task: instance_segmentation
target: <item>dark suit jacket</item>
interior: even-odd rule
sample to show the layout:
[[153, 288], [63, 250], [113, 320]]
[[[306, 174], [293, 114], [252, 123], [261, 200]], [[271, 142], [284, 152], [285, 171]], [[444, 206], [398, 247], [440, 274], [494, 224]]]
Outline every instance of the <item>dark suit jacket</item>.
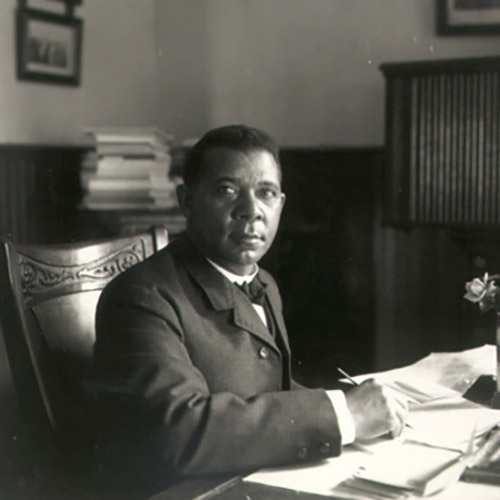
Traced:
[[277, 342], [270, 334], [243, 293], [209, 264], [188, 240], [179, 240], [114, 279], [103, 292], [97, 310], [96, 374], [98, 382], [99, 448], [104, 451], [104, 466], [114, 467], [117, 474], [132, 474], [139, 482], [144, 474], [154, 481], [166, 481], [183, 476], [223, 472], [236, 472], [340, 454], [340, 436], [335, 416], [324, 389], [296, 389], [290, 374], [290, 355], [279, 292], [274, 280], [267, 272], [260, 270], [260, 278], [266, 283], [271, 308], [277, 327]]

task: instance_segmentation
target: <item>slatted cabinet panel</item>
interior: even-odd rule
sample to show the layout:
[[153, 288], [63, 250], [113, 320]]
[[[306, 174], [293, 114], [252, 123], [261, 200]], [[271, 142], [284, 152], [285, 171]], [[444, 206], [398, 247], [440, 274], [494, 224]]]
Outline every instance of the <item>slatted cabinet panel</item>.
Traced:
[[388, 171], [385, 218], [389, 224], [408, 226], [430, 225], [464, 227], [500, 226], [500, 57], [426, 62], [385, 64], [381, 68], [386, 78], [387, 88], [386, 136]]

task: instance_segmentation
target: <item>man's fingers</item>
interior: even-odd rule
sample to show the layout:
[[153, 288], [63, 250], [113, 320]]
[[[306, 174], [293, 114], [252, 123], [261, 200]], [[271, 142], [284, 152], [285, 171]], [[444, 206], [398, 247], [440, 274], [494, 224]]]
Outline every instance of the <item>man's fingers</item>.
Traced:
[[396, 393], [389, 388], [384, 387], [384, 396], [386, 400], [386, 403], [390, 413], [389, 425], [390, 435], [394, 438], [400, 436], [405, 427], [409, 409], [407, 400], [399, 394]]
[[389, 433], [392, 439], [394, 439], [400, 436], [401, 435], [404, 428], [404, 425], [400, 425], [398, 424], [391, 429]]
[[408, 401], [401, 395], [384, 385], [371, 380], [363, 382], [360, 386], [354, 388], [346, 394], [346, 401], [354, 421], [356, 430], [356, 435], [358, 440], [374, 438], [389, 433], [394, 437], [399, 436], [404, 429], [408, 413]]
[[409, 408], [407, 403], [408, 402], [397, 399], [395, 403], [396, 405], [396, 412], [399, 418], [403, 424], [403, 426], [406, 421], [408, 416], [409, 410]]
[[390, 430], [390, 435], [394, 438], [395, 438], [401, 435], [405, 427], [406, 423], [406, 414], [399, 412], [395, 412], [395, 413], [392, 419]]
[[403, 394], [398, 391], [394, 390], [393, 388], [385, 386], [385, 390], [387, 391], [387, 395], [388, 395], [395, 401], [403, 406], [407, 409], [409, 406], [409, 399]]

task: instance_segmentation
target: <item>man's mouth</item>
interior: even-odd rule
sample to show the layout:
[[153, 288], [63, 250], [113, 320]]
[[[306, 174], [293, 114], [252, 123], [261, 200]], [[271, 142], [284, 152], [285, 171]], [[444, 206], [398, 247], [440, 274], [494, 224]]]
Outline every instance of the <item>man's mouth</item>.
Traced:
[[260, 244], [264, 241], [264, 237], [257, 233], [244, 233], [242, 234], [234, 235], [232, 239], [236, 242], [241, 245], [247, 245], [251, 246]]

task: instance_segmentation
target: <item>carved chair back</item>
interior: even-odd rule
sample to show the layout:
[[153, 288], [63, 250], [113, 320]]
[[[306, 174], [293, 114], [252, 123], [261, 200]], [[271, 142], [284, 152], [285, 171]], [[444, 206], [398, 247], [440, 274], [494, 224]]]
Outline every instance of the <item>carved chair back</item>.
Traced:
[[46, 445], [47, 437], [57, 447], [63, 442], [72, 425], [80, 418], [85, 418], [85, 406], [82, 401], [83, 388], [91, 367], [95, 336], [94, 325], [95, 310], [101, 291], [109, 281], [127, 268], [141, 261], [168, 243], [167, 232], [164, 227], [157, 227], [144, 234], [102, 241], [44, 246], [20, 245], [4, 241], [0, 246], [0, 320], [12, 374], [21, 407], [33, 441], [37, 447]]

